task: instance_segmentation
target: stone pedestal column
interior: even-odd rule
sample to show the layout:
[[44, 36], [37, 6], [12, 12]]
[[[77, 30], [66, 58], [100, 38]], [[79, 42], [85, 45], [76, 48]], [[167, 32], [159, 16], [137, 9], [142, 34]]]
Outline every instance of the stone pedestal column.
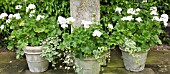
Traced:
[[[99, 21], [100, 17], [100, 0], [70, 0], [70, 13], [72, 17], [76, 19], [77, 20], [73, 23], [73, 27], [76, 27], [81, 25], [81, 21], [84, 20], [88, 21], [92, 21], [92, 18], [93, 18]], [[95, 13], [96, 15], [96, 17], [93, 17], [93, 15], [91, 14]]]

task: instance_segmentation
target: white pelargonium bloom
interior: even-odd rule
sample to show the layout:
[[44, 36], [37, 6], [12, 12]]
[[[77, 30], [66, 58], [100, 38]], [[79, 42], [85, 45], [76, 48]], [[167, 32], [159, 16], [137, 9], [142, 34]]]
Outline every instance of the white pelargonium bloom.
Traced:
[[126, 17], [122, 17], [121, 20], [124, 21], [128, 18]]
[[13, 14], [9, 14], [8, 18], [10, 19], [13, 18]]
[[103, 34], [98, 30], [95, 30], [92, 35], [95, 37], [95, 36], [99, 37]]
[[91, 23], [92, 24], [94, 24], [90, 21], [81, 20], [83, 21], [80, 23], [84, 25], [84, 28], [89, 28]]
[[167, 22], [164, 22], [164, 25], [165, 27], [169, 25], [168, 24]]
[[28, 9], [35, 9], [37, 7], [33, 4], [29, 4], [28, 7]]
[[68, 25], [69, 24], [70, 24], [74, 22], [76, 20], [72, 17], [70, 17], [66, 19]]
[[133, 8], [129, 8], [127, 11], [128, 14], [136, 14], [135, 10]]
[[0, 18], [1, 19], [3, 19], [9, 15], [6, 13], [1, 13]]
[[157, 16], [153, 16], [153, 17], [152, 21], [156, 20], [157, 21], [161, 21], [159, 17]]
[[149, 14], [154, 15], [158, 15], [158, 12], [156, 11], [151, 11], [151, 13]]
[[138, 9], [137, 7], [136, 11], [140, 11], [139, 7]]
[[117, 12], [121, 14], [122, 8], [118, 7], [115, 9], [115, 12]]
[[33, 14], [29, 14], [29, 17], [33, 17], [35, 15]]
[[142, 21], [141, 17], [139, 17], [135, 19], [136, 21], [141, 22]]
[[44, 16], [42, 15], [38, 15], [36, 19], [38, 21], [42, 18], [44, 18]]
[[58, 18], [58, 23], [61, 24], [66, 24], [67, 22], [67, 21], [64, 17], [60, 16]]
[[13, 20], [9, 19], [5, 21], [7, 22], [5, 23], [9, 23]]
[[122, 21], [126, 21], [124, 20], [130, 21], [135, 19], [132, 17], [132, 15], [131, 15], [129, 16], [128, 16], [121, 18]]
[[61, 24], [61, 27], [64, 28], [68, 27], [68, 24], [64, 23], [66, 24]]
[[23, 7], [21, 5], [17, 5], [16, 4], [15, 9], [21, 9]]
[[157, 7], [150, 7], [150, 10], [153, 11], [157, 11]]
[[132, 15], [128, 16], [127, 15], [126, 20], [130, 21], [135, 19], [133, 18]]
[[108, 24], [108, 28], [113, 29], [113, 25], [112, 24]]
[[21, 18], [20, 13], [17, 13], [12, 16], [16, 18], [16, 19], [20, 19]]
[[31, 14], [35, 13], [35, 10], [33, 10], [30, 12]]
[[4, 25], [1, 25], [0, 28], [2, 31], [4, 29]]
[[161, 20], [161, 21], [165, 22], [169, 22], [168, 21], [169, 18], [167, 14], [162, 14], [160, 18]]

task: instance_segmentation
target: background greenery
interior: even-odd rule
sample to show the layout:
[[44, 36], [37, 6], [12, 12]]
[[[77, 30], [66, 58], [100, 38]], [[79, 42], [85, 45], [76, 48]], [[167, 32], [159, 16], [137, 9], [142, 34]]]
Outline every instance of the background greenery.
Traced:
[[[5, 13], [11, 14], [18, 13], [18, 11], [21, 15], [25, 15], [26, 13], [22, 11], [25, 11], [25, 8], [20, 9], [22, 10], [17, 10], [16, 11], [15, 6], [19, 4], [25, 7], [29, 4], [31, 3], [36, 5], [37, 14], [40, 13], [47, 13], [51, 16], [56, 16], [56, 18], [60, 15], [66, 17], [70, 16], [69, 7], [70, 7], [69, 2], [70, 4], [69, 0], [26, 0], [28, 1], [22, 0], [0, 0], [0, 13], [7, 12]], [[115, 19], [113, 17], [114, 7], [117, 3], [118, 4], [121, 6], [129, 6], [127, 5], [122, 5], [120, 4], [124, 1], [131, 1], [132, 4], [136, 2], [141, 2], [141, 0], [100, 0], [101, 6], [101, 23], [109, 23], [114, 24]], [[168, 0], [147, 0], [152, 4], [158, 6], [158, 11], [159, 13], [163, 13], [166, 12], [170, 17], [170, 1]], [[7, 29], [4, 29], [7, 31], [2, 31], [4, 32], [0, 33], [0, 48], [2, 47], [6, 47], [7, 42], [8, 43], [7, 39], [6, 41], [3, 39], [11, 34], [11, 30]], [[166, 43], [170, 42], [170, 38], [167, 33], [164, 33], [161, 38], [162, 38], [163, 42]], [[0, 24], [4, 24], [5, 23], [0, 21]], [[163, 11], [164, 10], [166, 11]]]

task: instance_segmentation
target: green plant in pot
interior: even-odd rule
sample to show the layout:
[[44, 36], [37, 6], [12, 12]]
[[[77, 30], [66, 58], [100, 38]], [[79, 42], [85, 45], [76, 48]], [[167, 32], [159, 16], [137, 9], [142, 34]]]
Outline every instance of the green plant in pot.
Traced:
[[[49, 62], [41, 56], [42, 50], [42, 48], [41, 41], [47, 38], [47, 37], [51, 37], [57, 35], [61, 35], [61, 31], [59, 26], [56, 21], [56, 17], [54, 16], [49, 16], [45, 14], [42, 13], [42, 14], [31, 13], [27, 12], [27, 15], [20, 16], [19, 12], [18, 15], [15, 17], [21, 18], [23, 19], [20, 19], [12, 18], [12, 21], [10, 25], [10, 29], [12, 30], [11, 34], [8, 38], [9, 42], [10, 40], [8, 47], [9, 49], [13, 49], [13, 45], [16, 45], [18, 49], [17, 52], [17, 59], [25, 53], [29, 69], [32, 72], [42, 72], [47, 70], [48, 68]], [[34, 7], [33, 5], [32, 7]]]
[[104, 30], [102, 25], [98, 23], [94, 22], [93, 22], [82, 20], [82, 26], [74, 28], [74, 29], [71, 34], [67, 33], [64, 33], [62, 37], [63, 37], [63, 41], [60, 45], [60, 48], [63, 50], [68, 50], [72, 51], [70, 52], [73, 56], [75, 61], [75, 69], [78, 74], [99, 74], [100, 68], [100, 64], [102, 64], [101, 59], [103, 57], [108, 57], [108, 54], [102, 54], [109, 51], [110, 45], [112, 45], [112, 44], [109, 39], [109, 35]]
[[[131, 6], [128, 8], [119, 7], [115, 8], [115, 12], [114, 14], [117, 21], [115, 26], [114, 28], [115, 32], [114, 33], [113, 32], [111, 37], [116, 39], [117, 40], [116, 44], [118, 44], [122, 52], [122, 56], [124, 63], [126, 69], [132, 71], [136, 72], [141, 71], [144, 69], [145, 63], [145, 59], [146, 61], [148, 51], [150, 46], [154, 46], [160, 44], [161, 44], [161, 40], [159, 39], [159, 35], [163, 32], [162, 27], [167, 26], [168, 19], [168, 15], [166, 14], [159, 15], [156, 7], [149, 7], [149, 3], [142, 3], [140, 4], [138, 3], [136, 4], [140, 6], [133, 7], [135, 6]], [[163, 24], [165, 25], [162, 25]]]
[[61, 28], [62, 32], [62, 34], [60, 35], [50, 36], [43, 40], [42, 41], [42, 45], [43, 49], [42, 54], [43, 57], [50, 62], [52, 62], [52, 65], [55, 69], [59, 67], [57, 67], [58, 63], [60, 67], [58, 68], [61, 68], [65, 66], [65, 69], [70, 69], [70, 67], [69, 67], [65, 64], [73, 63], [73, 60], [70, 56], [69, 50], [62, 50], [59, 48], [59, 44], [64, 40], [60, 37], [62, 37], [61, 35], [65, 33], [71, 33], [71, 25], [75, 20], [75, 19], [71, 17], [67, 18], [60, 16], [58, 18], [58, 23]]

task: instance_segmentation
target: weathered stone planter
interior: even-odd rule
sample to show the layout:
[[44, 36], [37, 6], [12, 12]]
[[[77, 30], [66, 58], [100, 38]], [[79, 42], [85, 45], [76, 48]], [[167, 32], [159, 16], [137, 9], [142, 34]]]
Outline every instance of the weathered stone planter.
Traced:
[[77, 74], [99, 74], [100, 72], [100, 65], [98, 61], [94, 58], [86, 58], [83, 60], [81, 60], [77, 58], [75, 58], [75, 64], [79, 67], [76, 67], [77, 71]]
[[28, 65], [30, 71], [33, 72], [43, 72], [47, 70], [49, 65], [49, 62], [42, 57], [40, 56], [42, 52], [42, 47], [40, 46], [33, 47], [27, 46], [24, 48], [24, 52], [26, 56], [26, 58]]
[[124, 52], [126, 51], [121, 50], [122, 52], [122, 56], [125, 68], [130, 71], [137, 72], [144, 70], [146, 58], [147, 58], [148, 51], [146, 52], [132, 53], [135, 55], [139, 55], [139, 57], [135, 57], [131, 55], [133, 54], [129, 54], [129, 52]]

